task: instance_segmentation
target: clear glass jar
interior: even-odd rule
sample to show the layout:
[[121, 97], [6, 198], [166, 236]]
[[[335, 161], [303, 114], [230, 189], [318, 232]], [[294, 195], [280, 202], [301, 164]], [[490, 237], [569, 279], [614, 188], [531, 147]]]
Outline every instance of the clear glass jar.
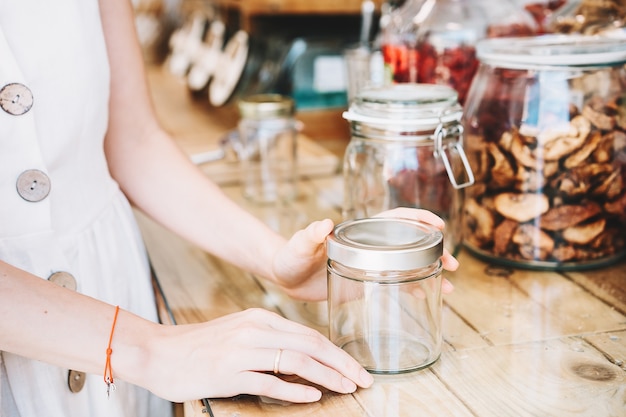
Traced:
[[539, 35], [549, 33], [553, 30], [550, 28], [551, 24], [552, 16], [568, 3], [571, 3], [572, 0], [518, 0], [518, 2], [534, 19], [538, 26], [537, 34]]
[[380, 42], [384, 65], [385, 81], [389, 82], [412, 83], [417, 83], [417, 52], [415, 47], [417, 32], [416, 25], [421, 17], [415, 22], [417, 16], [424, 13], [422, 9], [426, 0], [406, 0], [405, 2], [382, 15], [380, 21]]
[[452, 88], [440, 85], [412, 84], [406, 83], [366, 89], [361, 91], [343, 117], [349, 121], [351, 126], [351, 139], [345, 151], [343, 164], [344, 186], [343, 219], [366, 218], [395, 207], [409, 207], [427, 209], [437, 214], [446, 221], [446, 235], [447, 249], [454, 253], [461, 241], [460, 219], [463, 196], [461, 189], [472, 183], [473, 177], [462, 148], [463, 129], [461, 123], [462, 110], [457, 101], [457, 94]]
[[475, 48], [476, 43], [487, 36], [487, 30], [488, 22], [480, 1], [476, 0], [437, 0], [431, 12], [420, 27], [417, 41], [418, 61], [417, 79], [419, 83], [428, 83], [448, 85], [454, 88], [458, 93], [458, 99], [461, 104], [465, 102], [466, 95], [478, 65]]
[[474, 253], [492, 261], [521, 267], [562, 270], [587, 268], [608, 264], [623, 256], [626, 249], [626, 60], [626, 42], [615, 39], [574, 36], [545, 35], [537, 38], [485, 40], [479, 44], [478, 51], [481, 65], [470, 90], [464, 112], [465, 148], [476, 178], [476, 185], [467, 189], [463, 216], [464, 244]]
[[241, 99], [238, 103], [241, 118], [238, 124], [238, 134], [231, 137], [232, 145], [235, 150], [240, 162], [243, 194], [246, 198], [255, 203], [266, 204], [293, 200], [297, 193], [297, 167], [296, 163], [297, 141], [297, 122], [294, 118], [295, 110], [295, 102], [289, 97], [276, 94], [256, 94]]
[[530, 36], [536, 34], [537, 26], [531, 15], [510, 0], [500, 0], [496, 2], [484, 0], [423, 0], [408, 2], [388, 19], [390, 23], [383, 27], [382, 48], [387, 76], [387, 81], [401, 83], [428, 83], [452, 86], [459, 93], [459, 101], [462, 105], [478, 65], [475, 48], [477, 42], [486, 37]]
[[582, 34], [586, 35], [609, 34], [626, 27], [626, 3], [622, 0], [570, 0], [567, 4], [550, 16], [547, 24], [551, 32], [565, 34]]
[[428, 17], [419, 28], [418, 43], [418, 82], [442, 84], [451, 86], [459, 93], [459, 103], [464, 104], [470, 86], [479, 64], [476, 54], [476, 43], [485, 38], [496, 38], [518, 36], [531, 36], [537, 33], [537, 27], [532, 17], [509, 0], [500, 0], [496, 2], [488, 0], [437, 0]]
[[329, 310], [329, 339], [348, 352], [367, 370], [373, 373], [390, 374], [412, 371], [429, 366], [440, 357], [442, 342], [441, 318], [442, 312], [442, 299], [441, 295], [443, 239], [442, 233], [434, 227], [414, 220], [391, 218], [369, 218], [349, 221], [339, 224], [327, 239]]

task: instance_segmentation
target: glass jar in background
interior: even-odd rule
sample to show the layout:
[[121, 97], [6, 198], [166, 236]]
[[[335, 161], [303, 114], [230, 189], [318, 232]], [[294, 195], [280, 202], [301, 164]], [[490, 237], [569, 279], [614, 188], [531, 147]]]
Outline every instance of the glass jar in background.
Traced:
[[412, 371], [429, 366], [440, 357], [442, 342], [442, 299], [441, 295], [443, 239], [442, 233], [434, 227], [414, 220], [391, 218], [371, 218], [347, 221], [336, 226], [332, 234], [327, 238], [328, 272], [329, 338], [337, 345], [349, 353], [369, 372], [383, 374], [393, 374]]
[[447, 85], [455, 89], [458, 93], [458, 101], [463, 105], [468, 90], [474, 75], [478, 67], [475, 46], [478, 41], [486, 37], [488, 23], [486, 15], [479, 0], [437, 0], [432, 10], [419, 28], [417, 43], [418, 62], [417, 79], [419, 83], [427, 83]]
[[481, 0], [481, 6], [484, 11], [488, 21], [486, 38], [517, 37], [534, 36], [540, 34], [540, 29], [532, 14], [524, 8], [519, 6], [514, 0], [502, 0], [495, 2], [488, 0]]
[[378, 38], [383, 57], [384, 67], [384, 82], [389, 83], [417, 83], [417, 51], [415, 46], [417, 37], [417, 25], [427, 16], [435, 0], [406, 0], [404, 3], [391, 7], [389, 11], [382, 14], [380, 21], [380, 32]]
[[540, 35], [552, 32], [550, 25], [553, 14], [559, 10], [569, 2], [566, 0], [518, 0], [518, 2], [533, 18], [537, 24], [537, 35]]
[[382, 26], [382, 48], [388, 82], [403, 83], [426, 83], [447, 85], [452, 87], [459, 93], [459, 101], [462, 105], [478, 65], [475, 48], [477, 42], [486, 37], [531, 36], [537, 34], [537, 25], [530, 14], [510, 0], [500, 0], [496, 2], [485, 0], [423, 0], [405, 3], [405, 7], [388, 18], [391, 23]]
[[343, 219], [366, 218], [395, 207], [409, 207], [427, 209], [437, 214], [446, 221], [446, 239], [447, 249], [454, 253], [462, 240], [460, 220], [463, 195], [461, 189], [472, 183], [473, 177], [462, 148], [463, 129], [461, 123], [462, 110], [457, 100], [457, 93], [449, 86], [406, 83], [363, 89], [343, 116], [351, 124], [351, 139], [345, 151], [343, 166], [344, 186]]
[[592, 35], [610, 33], [619, 29], [623, 29], [626, 25], [626, 3], [622, 0], [570, 0], [567, 4], [551, 15], [547, 24], [551, 32], [566, 34], [579, 34]]
[[464, 112], [465, 148], [476, 178], [476, 184], [466, 189], [463, 225], [465, 246], [477, 255], [499, 263], [530, 268], [563, 270], [587, 268], [608, 264], [622, 257], [626, 250], [626, 46], [622, 40], [569, 35], [546, 35], [541, 37], [520, 39], [493, 39], [481, 41], [477, 50], [482, 63], [471, 88]]
[[420, 27], [417, 41], [418, 57], [418, 83], [431, 83], [449, 85], [459, 93], [459, 102], [464, 105], [468, 91], [479, 64], [476, 54], [476, 43], [484, 38], [532, 36], [537, 33], [537, 26], [531, 15], [510, 0], [500, 0], [496, 2], [489, 0], [437, 0], [434, 7]]
[[296, 197], [297, 166], [296, 162], [297, 150], [297, 122], [294, 118], [295, 108], [295, 102], [289, 97], [276, 94], [258, 94], [242, 98], [238, 103], [240, 118], [238, 125], [238, 134], [231, 137], [231, 143], [240, 161], [243, 195], [252, 202], [263, 204], [288, 201]]

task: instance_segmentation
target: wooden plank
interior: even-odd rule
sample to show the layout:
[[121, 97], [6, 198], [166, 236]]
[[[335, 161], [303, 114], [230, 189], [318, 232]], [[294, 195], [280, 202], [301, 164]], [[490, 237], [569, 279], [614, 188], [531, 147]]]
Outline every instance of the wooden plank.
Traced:
[[472, 349], [459, 352], [446, 352], [432, 369], [474, 414], [479, 416], [524, 417], [546, 416], [573, 417], [622, 416], [626, 407], [626, 373], [608, 360], [599, 352], [580, 338], [573, 337], [531, 343], [491, 347], [484, 349]]
[[461, 252], [459, 259], [461, 266], [457, 272], [447, 274], [457, 289], [446, 297], [447, 304], [486, 340], [495, 345], [541, 340], [575, 334], [623, 329], [625, 321], [624, 316], [568, 280], [563, 275], [553, 272], [528, 271], [497, 268], [473, 257], [465, 252]]
[[[340, 395], [323, 390], [323, 397], [319, 402], [307, 404], [297, 404], [250, 396], [240, 396], [228, 399], [211, 400], [211, 406], [215, 417], [223, 417], [244, 416], [248, 417], [275, 416], [304, 417], [363, 417], [363, 411], [352, 395]], [[206, 417], [206, 414], [193, 414], [185, 417]]]
[[[563, 278], [561, 274], [556, 276], [552, 274], [539, 274], [526, 271], [516, 272], [509, 277], [513, 283], [527, 294], [529, 298], [554, 312], [558, 318], [558, 333], [563, 336], [568, 335], [575, 335], [587, 333], [608, 332], [626, 328], [626, 316], [604, 302], [593, 294], [574, 282]], [[535, 320], [534, 325], [542, 324]]]
[[585, 340], [603, 353], [606, 358], [612, 363], [620, 367], [626, 371], [626, 331], [622, 331], [618, 332], [613, 332], [605, 334], [594, 334], [585, 336]]
[[209, 106], [208, 97], [194, 97], [190, 92], [184, 79], [178, 78], [171, 74], [165, 66], [148, 66], [146, 72], [152, 99], [157, 116], [165, 129], [175, 135], [177, 141], [184, 150], [190, 154], [209, 150], [217, 148], [220, 138], [228, 131], [237, 125], [238, 117], [238, 110], [232, 105], [216, 108]]
[[[524, 341], [536, 340], [551, 336], [558, 336], [558, 332], [554, 334], [555, 323], [558, 318], [552, 316], [551, 312], [538, 303], [530, 301], [528, 296], [511, 282], [508, 278], [489, 272], [489, 265], [463, 251], [458, 257], [460, 264], [459, 270], [447, 274], [448, 278], [455, 286], [455, 291], [446, 296], [446, 302], [483, 338], [491, 344], [506, 344]], [[536, 326], [535, 319], [540, 316], [542, 320], [542, 326]]]
[[251, 307], [261, 307], [276, 311], [275, 305], [269, 302], [262, 287], [250, 275], [231, 265], [206, 253], [152, 221], [140, 212], [136, 211], [135, 215], [141, 228], [149, 254], [161, 285], [165, 290], [168, 305], [172, 312], [177, 323], [191, 323], [204, 321]]
[[624, 314], [626, 314], [626, 259], [614, 265], [590, 271], [577, 271], [567, 272], [565, 275], [594, 294], [598, 297]]
[[[299, 135], [297, 141], [297, 170], [300, 177], [328, 176], [337, 173], [340, 167], [340, 158], [326, 150], [325, 148], [302, 135]], [[235, 155], [231, 152], [227, 152], [225, 158], [220, 160], [205, 163], [200, 166], [203, 172], [207, 174], [212, 180], [221, 185], [240, 183], [240, 165]], [[213, 149], [217, 149], [216, 145]]]
[[429, 369], [397, 375], [376, 375], [374, 385], [368, 389], [358, 391], [355, 395], [360, 405], [366, 410], [367, 416], [378, 417], [403, 417], [426, 416], [441, 416], [470, 417], [474, 415], [462, 402], [449, 391], [444, 383]]
[[476, 348], [480, 348], [489, 346], [488, 341], [483, 338], [478, 332], [467, 323], [465, 319], [459, 316], [446, 302], [447, 295], [445, 295], [442, 316], [442, 327], [444, 342], [444, 349], [453, 351]]
[[341, 216], [337, 206], [327, 201], [323, 195], [318, 194], [320, 181], [304, 179], [298, 182], [298, 195], [296, 199], [288, 204], [273, 204], [261, 205], [250, 202], [243, 197], [241, 189], [238, 185], [222, 186], [222, 190], [231, 199], [284, 236], [289, 237], [297, 231], [305, 227], [312, 221], [329, 218], [336, 222], [341, 221]]

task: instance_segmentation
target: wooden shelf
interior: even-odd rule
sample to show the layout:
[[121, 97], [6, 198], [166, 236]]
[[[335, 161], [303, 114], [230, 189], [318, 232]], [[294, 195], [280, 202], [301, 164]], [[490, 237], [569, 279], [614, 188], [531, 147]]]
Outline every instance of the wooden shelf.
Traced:
[[[337, 27], [344, 27], [358, 34], [360, 20], [362, 0], [200, 0], [183, 0], [184, 5], [194, 8], [208, 8], [218, 10], [220, 17], [231, 30], [235, 28], [242, 29], [251, 34], [263, 36], [269, 33], [276, 33], [293, 32], [294, 26], [297, 28], [303, 26], [303, 33], [321, 35], [329, 33], [337, 33]], [[374, 0], [376, 7], [375, 15], [380, 15], [380, 9], [385, 0]]]
[[[214, 0], [215, 4], [222, 7], [232, 8], [236, 9], [244, 15], [251, 16], [255, 15], [284, 14], [324, 14], [329, 15], [352, 14], [360, 14], [362, 0], [259, 0]], [[381, 0], [374, 0], [378, 10], [384, 1]]]

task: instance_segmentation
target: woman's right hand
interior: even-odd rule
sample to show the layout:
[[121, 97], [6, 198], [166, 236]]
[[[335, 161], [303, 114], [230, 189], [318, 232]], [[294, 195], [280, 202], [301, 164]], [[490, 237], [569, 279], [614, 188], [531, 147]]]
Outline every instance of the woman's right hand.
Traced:
[[[138, 382], [162, 397], [176, 402], [204, 398], [231, 397], [240, 394], [253, 394], [296, 403], [314, 402], [321, 398], [321, 391], [305, 381], [339, 393], [352, 393], [359, 387], [368, 388], [373, 382], [373, 378], [348, 354], [336, 346], [327, 338], [317, 331], [262, 309], [250, 309], [200, 324], [173, 326], [159, 326], [156, 343], [150, 342], [150, 355], [146, 358], [150, 371], [146, 376], [147, 380]], [[276, 364], [281, 375], [294, 375], [306, 380], [293, 382], [282, 379], [273, 373]]]

